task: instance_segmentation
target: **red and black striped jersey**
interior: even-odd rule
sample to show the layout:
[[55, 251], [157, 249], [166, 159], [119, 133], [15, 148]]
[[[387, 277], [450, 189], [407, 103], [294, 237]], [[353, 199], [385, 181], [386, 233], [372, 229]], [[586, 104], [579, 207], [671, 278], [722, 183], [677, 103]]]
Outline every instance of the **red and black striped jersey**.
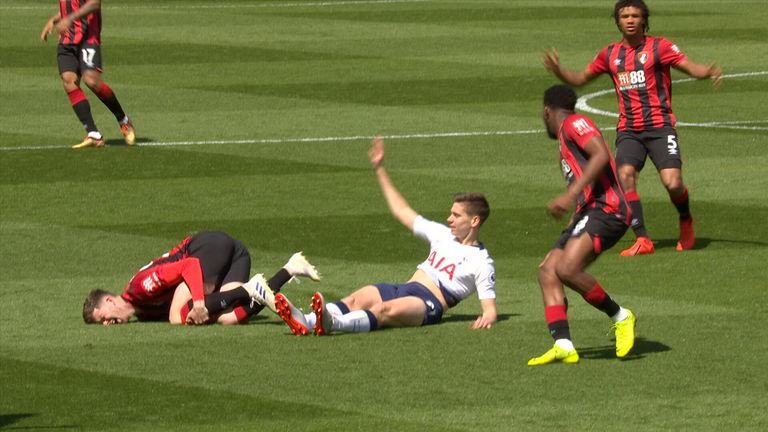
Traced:
[[137, 317], [141, 320], [146, 320], [167, 318], [175, 290], [181, 282], [185, 282], [189, 287], [194, 300], [202, 300], [204, 297], [203, 278], [199, 259], [188, 255], [187, 246], [193, 237], [187, 237], [183, 242], [175, 247], [170, 251], [155, 259], [140, 269], [129, 282], [121, 297], [137, 309]]
[[671, 41], [660, 37], [646, 36], [642, 43], [634, 47], [627, 46], [622, 42], [610, 44], [602, 50], [588, 66], [589, 70], [596, 75], [608, 73], [613, 80], [618, 101], [620, 114], [617, 131], [629, 130], [642, 131], [675, 126], [675, 117], [672, 110], [670, 66], [674, 66], [686, 60], [686, 56]]
[[[82, 18], [75, 20], [67, 32], [59, 34], [59, 43], [67, 45], [77, 45], [83, 43], [98, 45], [102, 44], [101, 43], [100, 35], [102, 23], [101, 10], [99, 9]], [[61, 19], [79, 10], [88, 0], [59, 0], [60, 11]]]
[[631, 212], [619, 183], [614, 159], [598, 128], [589, 117], [579, 114], [572, 114], [566, 118], [562, 124], [558, 134], [560, 145], [560, 161], [563, 175], [569, 185], [582, 176], [589, 161], [589, 155], [585, 150], [587, 142], [594, 136], [599, 136], [609, 156], [609, 161], [597, 179], [593, 183], [586, 186], [577, 199], [576, 214], [590, 208], [598, 208], [608, 214], [613, 214], [629, 223], [631, 219]]

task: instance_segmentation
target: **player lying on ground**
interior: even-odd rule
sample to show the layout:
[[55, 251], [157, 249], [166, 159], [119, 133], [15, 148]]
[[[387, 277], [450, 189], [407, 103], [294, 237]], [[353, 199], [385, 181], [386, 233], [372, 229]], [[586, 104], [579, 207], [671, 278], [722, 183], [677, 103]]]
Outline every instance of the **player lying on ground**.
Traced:
[[567, 304], [564, 285], [578, 292], [589, 304], [608, 315], [614, 322], [617, 357], [625, 357], [634, 345], [635, 317], [631, 311], [620, 306], [605, 292], [598, 281], [584, 270], [603, 252], [617, 243], [629, 227], [631, 211], [619, 184], [614, 160], [599, 130], [589, 118], [574, 112], [577, 97], [572, 89], [563, 85], [556, 85], [545, 91], [543, 116], [548, 134], [552, 139], [560, 139], [560, 165], [568, 186], [566, 191], [548, 204], [548, 212], [558, 220], [568, 213], [575, 203], [576, 208], [568, 226], [540, 265], [539, 281], [545, 308], [545, 316], [551, 335], [555, 341], [554, 346], [540, 357], [530, 359], [528, 365], [535, 366], [556, 362], [577, 363], [580, 357], [572, 344], [567, 317]]
[[415, 212], [396, 188], [384, 167], [384, 144], [382, 139], [377, 137], [373, 141], [369, 156], [385, 199], [393, 216], [418, 237], [430, 243], [430, 252], [407, 283], [394, 285], [385, 283], [364, 286], [336, 303], [325, 303], [321, 293], [315, 293], [312, 300], [313, 313], [305, 315], [282, 294], [277, 294], [275, 300], [278, 313], [296, 335], [307, 335], [311, 327], [316, 335], [326, 335], [334, 331], [347, 332], [366, 332], [384, 328], [428, 325], [439, 323], [445, 310], [477, 291], [483, 313], [472, 323], [472, 329], [489, 328], [497, 321], [494, 263], [479, 239], [480, 228], [491, 212], [484, 195], [477, 193], [464, 193], [455, 195], [447, 226], [428, 220]]
[[206, 324], [210, 323], [233, 324], [244, 322], [261, 311], [265, 305], [275, 312], [274, 293], [295, 276], [308, 277], [316, 281], [321, 277], [300, 252], [293, 255], [284, 267], [267, 282], [260, 273], [249, 280], [251, 262], [249, 253], [241, 242], [222, 232], [202, 232], [187, 238], [180, 244], [140, 269], [131, 280], [120, 297], [99, 289], [89, 292], [83, 306], [83, 318], [86, 323], [119, 324], [125, 323], [135, 316], [139, 321], [166, 320], [173, 324]]

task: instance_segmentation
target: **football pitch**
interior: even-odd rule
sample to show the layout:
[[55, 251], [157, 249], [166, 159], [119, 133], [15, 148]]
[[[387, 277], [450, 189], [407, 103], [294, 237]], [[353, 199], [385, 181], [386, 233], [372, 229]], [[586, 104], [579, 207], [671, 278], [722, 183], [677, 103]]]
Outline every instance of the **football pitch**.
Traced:
[[[569, 316], [581, 363], [530, 368], [525, 361], [551, 347], [537, 281], [538, 265], [564, 226], [545, 215], [545, 204], [564, 189], [555, 141], [546, 138], [541, 117], [542, 92], [557, 81], [541, 66], [540, 51], [556, 46], [564, 67], [581, 70], [604, 45], [621, 39], [611, 16], [614, 1], [244, 0], [103, 1], [103, 75], [136, 125], [140, 145], [125, 146], [113, 115], [86, 89], [107, 148], [70, 150], [84, 136], [57, 76], [55, 39], [43, 44], [38, 35], [57, 7], [55, 0], [0, 1], [0, 430], [167, 431], [171, 430], [282, 431], [767, 430], [768, 357], [768, 169], [768, 8], [763, 1], [650, 0], [650, 33], [672, 39], [694, 62], [718, 62], [727, 78], [719, 90], [673, 71], [674, 108], [699, 242], [693, 251], [676, 253], [677, 215], [649, 161], [638, 185], [656, 254], [629, 259], [617, 255], [635, 240], [631, 233], [590, 268], [609, 293], [638, 315], [637, 344], [629, 359], [617, 361], [607, 318], [571, 292]], [[271, 274], [301, 249], [325, 277], [320, 283], [287, 284], [284, 293], [305, 309], [315, 289], [333, 301], [370, 282], [404, 282], [429, 250], [390, 216], [365, 153], [374, 134], [386, 136], [387, 169], [409, 203], [428, 218], [446, 219], [454, 191], [484, 191], [493, 211], [480, 236], [495, 260], [500, 321], [487, 332], [468, 329], [481, 309], [475, 295], [447, 312], [441, 325], [324, 337], [294, 337], [280, 319], [266, 311], [246, 325], [187, 327], [147, 323], [107, 327], [82, 324], [83, 297], [94, 287], [120, 292], [136, 270], [190, 233], [224, 229], [249, 247], [255, 272]], [[616, 101], [609, 78], [603, 76], [579, 92], [613, 148]]]

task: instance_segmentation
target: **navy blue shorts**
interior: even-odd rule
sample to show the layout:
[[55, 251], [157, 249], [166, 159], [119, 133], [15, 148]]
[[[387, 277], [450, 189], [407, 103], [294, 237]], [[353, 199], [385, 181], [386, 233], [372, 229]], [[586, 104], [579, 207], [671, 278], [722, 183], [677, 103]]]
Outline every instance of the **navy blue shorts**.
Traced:
[[417, 282], [411, 282], [403, 284], [392, 284], [382, 283], [374, 284], [378, 289], [383, 302], [399, 298], [411, 296], [417, 297], [423, 300], [426, 306], [425, 316], [422, 325], [436, 324], [440, 322], [443, 314], [443, 308], [438, 298], [427, 288], [423, 285]]

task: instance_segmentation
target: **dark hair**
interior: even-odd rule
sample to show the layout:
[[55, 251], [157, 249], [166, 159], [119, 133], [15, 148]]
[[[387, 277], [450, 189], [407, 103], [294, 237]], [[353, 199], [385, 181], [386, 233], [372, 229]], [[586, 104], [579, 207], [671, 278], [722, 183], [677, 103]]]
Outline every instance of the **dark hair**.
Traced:
[[87, 296], [84, 302], [83, 307], [83, 318], [86, 324], [90, 324], [99, 323], [95, 319], [93, 315], [94, 310], [98, 307], [102, 299], [107, 296], [112, 294], [108, 292], [100, 289], [93, 289]]
[[621, 9], [628, 7], [634, 7], [640, 9], [641, 11], [644, 26], [643, 27], [645, 32], [649, 32], [649, 10], [647, 6], [643, 0], [619, 0], [615, 5], [613, 15], [616, 24], [618, 27], [619, 19], [619, 14]]
[[577, 96], [574, 90], [568, 86], [562, 84], [558, 84], [552, 86], [545, 91], [544, 96], [544, 105], [553, 108], [565, 109], [574, 112], [577, 99]]
[[464, 193], [458, 193], [454, 195], [454, 203], [460, 203], [464, 205], [468, 214], [471, 216], [479, 216], [481, 225], [489, 217], [490, 211], [490, 207], [488, 202], [482, 193], [472, 192], [468, 192]]

